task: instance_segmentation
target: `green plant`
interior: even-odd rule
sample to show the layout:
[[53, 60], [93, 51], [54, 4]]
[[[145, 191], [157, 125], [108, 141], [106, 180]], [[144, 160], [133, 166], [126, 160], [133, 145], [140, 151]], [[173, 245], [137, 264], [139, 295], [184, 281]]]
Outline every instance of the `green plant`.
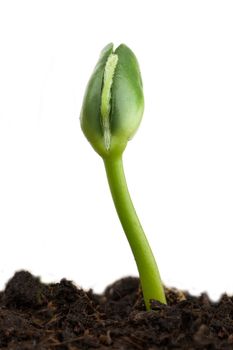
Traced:
[[152, 252], [134, 208], [127, 186], [122, 161], [122, 156], [128, 141], [135, 133], [141, 121], [144, 108], [144, 100], [141, 76], [137, 60], [132, 51], [126, 46], [122, 44], [113, 52], [113, 44], [109, 44], [102, 51], [96, 66], [88, 84], [84, 98], [80, 119], [83, 132], [95, 150], [103, 159], [110, 188], [115, 207], [133, 253], [138, 269], [146, 308], [150, 310], [150, 300], [155, 299], [166, 304], [165, 296], [158, 269]]

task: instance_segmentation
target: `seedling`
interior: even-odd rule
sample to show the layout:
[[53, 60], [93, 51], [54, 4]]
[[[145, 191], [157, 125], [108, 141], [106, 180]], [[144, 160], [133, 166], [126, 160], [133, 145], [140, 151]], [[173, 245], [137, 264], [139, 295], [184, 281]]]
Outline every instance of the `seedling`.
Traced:
[[139, 66], [136, 58], [133, 52], [126, 46], [122, 44], [114, 51], [113, 44], [109, 44], [102, 51], [96, 66], [87, 86], [81, 113], [81, 126], [85, 135], [95, 150], [103, 159], [110, 189], [117, 213], [133, 253], [136, 262], [140, 277], [141, 285], [145, 303], [147, 310], [150, 310], [150, 300], [154, 299], [166, 304], [166, 300], [157, 265], [150, 247], [135, 210], [128, 190], [123, 168], [122, 155], [126, 147], [128, 140], [131, 139], [138, 128], [142, 118], [144, 107], [144, 102], [142, 82]]

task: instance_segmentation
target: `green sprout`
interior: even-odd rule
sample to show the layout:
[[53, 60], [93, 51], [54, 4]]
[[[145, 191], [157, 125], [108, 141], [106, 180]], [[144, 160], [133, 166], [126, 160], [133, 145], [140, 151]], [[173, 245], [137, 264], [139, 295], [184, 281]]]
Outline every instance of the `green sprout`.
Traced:
[[131, 200], [126, 181], [123, 168], [122, 155], [126, 147], [127, 143], [133, 136], [138, 128], [141, 121], [144, 109], [144, 100], [141, 76], [139, 66], [136, 58], [134, 54], [126, 45], [122, 44], [113, 51], [113, 44], [109, 44], [103, 49], [87, 86], [80, 117], [81, 123], [81, 127], [86, 137], [96, 151], [103, 159], [110, 189], [117, 213], [133, 253], [138, 268], [143, 295], [147, 311], [150, 309], [150, 300], [154, 299], [166, 304], [166, 300], [163, 287], [157, 265], [150, 247]]

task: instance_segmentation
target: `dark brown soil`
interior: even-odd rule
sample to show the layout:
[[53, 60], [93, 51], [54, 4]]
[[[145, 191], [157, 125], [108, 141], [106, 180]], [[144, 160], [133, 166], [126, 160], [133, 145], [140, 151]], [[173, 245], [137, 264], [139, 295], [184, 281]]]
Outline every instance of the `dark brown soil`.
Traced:
[[130, 277], [120, 280], [109, 286], [102, 295], [96, 295], [91, 290], [87, 292], [77, 288], [73, 283], [64, 279], [59, 283], [46, 285], [26, 271], [21, 271], [16, 273], [6, 286], [5, 291], [0, 293], [0, 349], [21, 350], [72, 350], [95, 349], [108, 350], [112, 349], [129, 350], [185, 349], [189, 350], [196, 349], [208, 350], [221, 349], [233, 349], [233, 297], [223, 296], [218, 303], [214, 303], [204, 294], [197, 298], [174, 290], [166, 290], [168, 305], [164, 306], [155, 301], [151, 302], [154, 310], [146, 313], [139, 287], [139, 279]]

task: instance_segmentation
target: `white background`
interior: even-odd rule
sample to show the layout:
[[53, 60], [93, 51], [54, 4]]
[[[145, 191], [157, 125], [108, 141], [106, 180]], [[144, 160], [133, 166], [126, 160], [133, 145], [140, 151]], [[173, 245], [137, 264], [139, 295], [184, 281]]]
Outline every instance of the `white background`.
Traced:
[[206, 290], [214, 299], [225, 291], [233, 293], [232, 267], [233, 263], [233, 58], [233, 1], [186, 1], [87, 0], [79, 1], [9, 1], [2, 0], [0, 4], [0, 259], [0, 289], [17, 269], [27, 269], [41, 277], [43, 281], [56, 281], [65, 276], [85, 288], [93, 288], [99, 292], [109, 283], [120, 277], [137, 274], [135, 263], [112, 204], [101, 158], [93, 151], [80, 130], [79, 115], [85, 87], [101, 49], [110, 41], [117, 45], [123, 42], [130, 46], [138, 58], [143, 76], [146, 108], [141, 126], [133, 140], [129, 143], [124, 155], [125, 170], [132, 198], [157, 260], [164, 283], [198, 293]]

